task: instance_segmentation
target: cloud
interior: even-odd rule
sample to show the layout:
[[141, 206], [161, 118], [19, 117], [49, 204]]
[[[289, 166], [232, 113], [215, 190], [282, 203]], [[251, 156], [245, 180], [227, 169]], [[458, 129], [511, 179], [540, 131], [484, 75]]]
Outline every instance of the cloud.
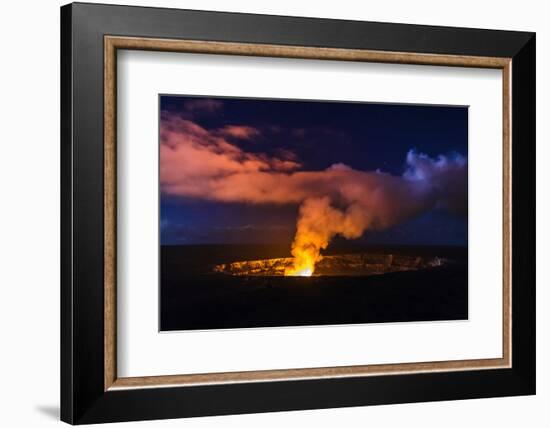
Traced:
[[[204, 199], [232, 201], [239, 198], [252, 201], [244, 195], [238, 196], [239, 192], [244, 190], [243, 185], [238, 183], [251, 175], [262, 174], [262, 172], [285, 172], [297, 169], [300, 165], [293, 160], [252, 153], [245, 152], [227, 140], [219, 130], [207, 130], [194, 122], [169, 113], [163, 112], [162, 117], [160, 134], [161, 142], [160, 154], [161, 170], [161, 186], [163, 193]], [[231, 183], [223, 183], [228, 179]]]
[[291, 135], [296, 138], [301, 138], [299, 139], [305, 138], [306, 134], [306, 130], [303, 128], [298, 128], [291, 130]]
[[192, 113], [215, 113], [223, 108], [223, 102], [215, 99], [207, 98], [198, 98], [196, 99], [190, 99], [185, 101], [184, 107], [185, 111]]
[[439, 208], [463, 216], [467, 214], [467, 205], [468, 193], [467, 181], [468, 179], [467, 158], [458, 153], [454, 152], [447, 155], [439, 155], [435, 160], [424, 154], [411, 150], [407, 154], [406, 160], [407, 168], [403, 175], [404, 178], [411, 181], [421, 183], [428, 183], [438, 195], [437, 208]]
[[217, 130], [217, 134], [223, 137], [235, 138], [245, 140], [251, 140], [259, 136], [260, 136], [261, 132], [256, 128], [251, 126], [239, 125], [227, 125]]
[[[416, 205], [415, 201], [422, 201], [424, 206], [444, 202], [441, 207], [465, 205], [467, 193], [467, 164], [465, 158], [457, 154], [432, 159], [423, 154], [411, 150], [406, 157], [406, 170], [401, 177], [377, 171], [359, 171], [339, 162], [322, 171], [299, 171], [300, 165], [296, 160], [288, 159], [289, 153], [284, 157], [271, 157], [261, 153], [252, 153], [244, 151], [221, 136], [219, 130], [207, 130], [196, 123], [171, 114], [164, 114], [162, 118], [161, 135], [161, 185], [163, 193], [207, 200], [259, 204], [271, 203], [280, 204], [299, 204], [309, 197], [330, 197], [333, 202], [344, 205], [360, 201], [367, 205], [381, 204], [394, 210], [408, 212]], [[407, 203], [410, 208], [399, 210], [394, 206]], [[388, 213], [384, 217], [393, 216]]]

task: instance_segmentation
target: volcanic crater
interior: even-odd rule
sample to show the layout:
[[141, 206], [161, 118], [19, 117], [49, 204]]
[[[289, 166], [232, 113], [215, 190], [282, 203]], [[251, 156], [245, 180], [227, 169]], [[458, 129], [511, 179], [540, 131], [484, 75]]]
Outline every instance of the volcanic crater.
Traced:
[[[379, 275], [394, 272], [412, 271], [441, 266], [445, 263], [444, 259], [437, 257], [390, 254], [378, 254], [363, 253], [359, 254], [344, 254], [323, 256], [315, 265], [315, 270], [312, 276], [363, 276]], [[276, 258], [240, 261], [215, 265], [213, 271], [218, 273], [235, 276], [284, 276], [294, 262], [294, 257]], [[310, 276], [312, 275], [296, 275], [300, 276]]]

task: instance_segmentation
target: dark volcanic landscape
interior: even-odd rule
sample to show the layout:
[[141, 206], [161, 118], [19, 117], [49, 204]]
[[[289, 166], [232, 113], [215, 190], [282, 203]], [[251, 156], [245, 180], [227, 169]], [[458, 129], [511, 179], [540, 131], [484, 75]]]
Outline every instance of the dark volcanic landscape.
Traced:
[[241, 261], [289, 257], [289, 246], [245, 245], [195, 245], [191, 246], [161, 246], [160, 327], [162, 331], [179, 330], [316, 325], [445, 320], [462, 320], [468, 318], [467, 248], [463, 247], [431, 247], [425, 246], [385, 247], [350, 245], [335, 245], [323, 255], [366, 254], [440, 258], [444, 263], [440, 266], [368, 276], [323, 275], [308, 277], [262, 276], [234, 276], [213, 271], [216, 265]]

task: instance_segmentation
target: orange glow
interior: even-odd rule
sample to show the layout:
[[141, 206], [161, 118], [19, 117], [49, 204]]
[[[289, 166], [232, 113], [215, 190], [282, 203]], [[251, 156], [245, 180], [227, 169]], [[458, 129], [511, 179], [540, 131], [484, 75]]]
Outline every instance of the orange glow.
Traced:
[[305, 269], [296, 273], [297, 277], [298, 276], [308, 277], [311, 276], [313, 272], [312, 269], [308, 268]]
[[285, 276], [299, 276], [308, 277], [312, 276], [315, 270], [315, 264], [321, 259], [321, 255], [319, 253], [319, 248], [311, 245], [300, 245], [295, 242], [293, 246], [292, 253], [294, 257], [293, 265], [285, 269]]
[[305, 268], [300, 270], [293, 267], [289, 269], [285, 270], [285, 276], [297, 276], [308, 277], [312, 276], [313, 272], [313, 268], [307, 267]]

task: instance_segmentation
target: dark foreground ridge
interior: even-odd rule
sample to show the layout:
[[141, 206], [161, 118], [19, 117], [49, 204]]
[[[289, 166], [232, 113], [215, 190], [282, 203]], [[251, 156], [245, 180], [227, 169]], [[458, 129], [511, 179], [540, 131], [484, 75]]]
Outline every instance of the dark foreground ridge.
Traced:
[[[233, 265], [244, 262], [244, 267], [254, 266], [254, 261], [279, 259], [288, 254], [288, 247], [245, 245], [204, 246], [161, 246], [161, 331], [176, 330], [347, 324], [390, 322], [449, 320], [468, 319], [467, 253], [465, 248], [445, 247], [357, 247], [337, 248], [327, 252], [326, 264], [316, 277], [286, 277], [279, 275], [229, 274], [216, 272], [216, 267]], [[343, 275], [346, 262], [357, 265], [358, 261], [377, 268], [394, 265], [393, 271], [360, 274], [357, 270], [350, 275]]]

